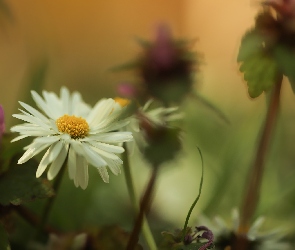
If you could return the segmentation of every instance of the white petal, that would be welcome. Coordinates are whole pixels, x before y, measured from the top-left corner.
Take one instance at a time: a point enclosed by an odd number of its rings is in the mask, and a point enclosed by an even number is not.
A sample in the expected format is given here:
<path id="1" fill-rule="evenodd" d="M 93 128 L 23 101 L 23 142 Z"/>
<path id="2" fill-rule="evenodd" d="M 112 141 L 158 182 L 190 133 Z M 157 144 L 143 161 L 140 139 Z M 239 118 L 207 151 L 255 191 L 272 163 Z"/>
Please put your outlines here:
<path id="1" fill-rule="evenodd" d="M 72 95 L 70 102 L 72 114 L 73 115 L 80 117 L 87 117 L 92 109 L 91 109 L 90 105 L 87 104 L 83 101 L 81 96 L 80 93 L 76 92 L 75 91 Z"/>
<path id="2" fill-rule="evenodd" d="M 117 146 L 105 143 L 93 141 L 94 140 L 88 140 L 88 143 L 102 150 L 113 153 L 122 153 L 124 152 L 124 148 L 120 146 Z"/>
<path id="3" fill-rule="evenodd" d="M 12 116 L 18 119 L 20 119 L 27 122 L 38 125 L 43 128 L 48 129 L 49 129 L 49 126 L 43 121 L 42 121 L 39 119 L 31 115 L 14 114 Z"/>
<path id="4" fill-rule="evenodd" d="M 120 167 L 123 162 L 122 161 L 118 161 L 110 159 L 105 158 L 103 159 L 107 162 L 108 166 L 113 174 L 116 175 L 117 175 L 121 173 L 121 169 Z"/>
<path id="5" fill-rule="evenodd" d="M 30 136 L 28 135 L 22 135 L 18 136 L 12 140 L 11 141 L 11 142 L 15 142 L 25 138 Z"/>
<path id="6" fill-rule="evenodd" d="M 21 102 L 19 102 L 22 107 L 23 107 L 34 116 L 44 121 L 48 119 L 48 118 L 44 116 L 44 115 L 34 108 L 27 104 L 20 101 Z"/>
<path id="7" fill-rule="evenodd" d="M 98 154 L 102 156 L 104 157 L 102 158 L 107 158 L 115 160 L 117 160 L 121 161 L 121 160 L 118 156 L 113 153 L 110 153 L 106 151 L 100 149 L 92 146 L 89 147 Z"/>
<path id="8" fill-rule="evenodd" d="M 68 164 L 69 178 L 73 180 L 75 178 L 76 170 L 76 154 L 72 146 L 71 145 L 69 149 L 68 160 Z"/>
<path id="9" fill-rule="evenodd" d="M 128 120 L 119 120 L 121 121 L 113 122 L 111 123 L 106 126 L 102 126 L 102 124 L 100 124 L 97 126 L 90 129 L 89 134 L 95 134 L 105 132 L 118 130 L 124 127 L 130 123 L 130 121 Z"/>
<path id="10" fill-rule="evenodd" d="M 112 132 L 108 133 L 104 133 L 95 135 L 89 135 L 88 138 L 102 142 L 111 143 L 118 143 L 122 142 L 131 141 L 133 137 L 131 132 Z M 82 139 L 81 141 L 83 141 Z"/>
<path id="11" fill-rule="evenodd" d="M 52 145 L 50 151 L 49 162 L 53 162 L 57 157 L 60 153 L 62 149 L 63 145 L 63 142 L 62 141 L 58 141 L 58 142 Z"/>
<path id="12" fill-rule="evenodd" d="M 105 100 L 102 100 L 97 103 L 92 110 L 86 119 L 90 127 L 92 126 L 96 126 L 99 123 L 103 121 L 104 121 L 105 117 L 109 115 L 113 110 L 115 102 L 113 99 L 109 99 Z"/>
<path id="13" fill-rule="evenodd" d="M 51 141 L 50 143 L 46 143 L 35 140 L 34 139 L 33 143 L 24 148 L 27 150 L 23 155 L 18 161 L 18 164 L 22 164 L 26 162 L 34 156 L 36 155 L 51 145 Z"/>
<path id="14" fill-rule="evenodd" d="M 99 167 L 106 166 L 107 164 L 98 153 L 97 153 L 89 146 L 85 143 L 83 143 L 82 146 L 83 146 L 84 154 L 83 154 L 89 163 L 95 167 Z"/>
<path id="15" fill-rule="evenodd" d="M 62 105 L 60 100 L 55 93 L 51 92 L 44 91 L 42 92 L 45 100 L 47 104 L 47 106 L 50 110 L 50 111 L 54 116 L 54 120 L 55 120 L 61 116 L 63 115 Z"/>
<path id="16" fill-rule="evenodd" d="M 49 156 L 50 148 L 49 148 L 44 155 L 41 160 L 39 164 L 38 168 L 36 172 L 36 177 L 39 178 L 43 173 L 47 167 L 49 163 L 50 163 L 48 159 L 49 159 Z"/>
<path id="17" fill-rule="evenodd" d="M 88 167 L 86 159 L 83 156 L 79 155 L 77 157 L 77 166 L 76 170 L 75 181 L 74 182 L 76 186 L 80 186 L 81 188 L 85 190 L 87 188 L 88 184 L 89 177 L 88 174 Z"/>
<path id="18" fill-rule="evenodd" d="M 109 177 L 106 167 L 99 167 L 98 170 L 100 175 L 102 179 L 105 183 L 109 183 Z"/>
<path id="19" fill-rule="evenodd" d="M 70 96 L 69 91 L 66 87 L 62 87 L 60 93 L 62 104 L 63 113 L 66 114 L 72 114 L 70 113 L 73 111 L 69 110 L 71 106 L 70 103 Z"/>
<path id="20" fill-rule="evenodd" d="M 37 92 L 33 91 L 31 91 L 32 96 L 38 107 L 44 111 L 46 115 L 55 120 L 56 118 L 53 113 L 52 113 L 50 109 L 45 102 Z"/>
<path id="21" fill-rule="evenodd" d="M 68 151 L 68 145 L 65 145 L 60 152 L 60 153 L 57 157 L 52 163 L 50 167 L 48 173 L 47 171 L 47 176 L 48 180 L 53 180 L 51 179 L 55 178 L 62 166 L 66 158 Z"/>
<path id="22" fill-rule="evenodd" d="M 149 108 L 153 101 L 153 99 L 151 99 L 147 101 L 143 107 L 142 110 L 145 111 Z"/>
<path id="23" fill-rule="evenodd" d="M 41 176 L 49 164 L 55 160 L 59 154 L 61 150 L 61 145 L 62 147 L 63 143 L 59 141 L 59 142 L 52 144 L 45 154 L 42 159 L 39 165 L 37 170 L 36 175 L 37 178 Z"/>
<path id="24" fill-rule="evenodd" d="M 247 234 L 247 236 L 250 238 L 248 239 L 254 240 L 257 236 L 257 232 L 260 227 L 263 223 L 265 219 L 263 218 L 265 217 L 259 217 L 259 218 L 255 220 L 255 221 L 250 228 Z"/>

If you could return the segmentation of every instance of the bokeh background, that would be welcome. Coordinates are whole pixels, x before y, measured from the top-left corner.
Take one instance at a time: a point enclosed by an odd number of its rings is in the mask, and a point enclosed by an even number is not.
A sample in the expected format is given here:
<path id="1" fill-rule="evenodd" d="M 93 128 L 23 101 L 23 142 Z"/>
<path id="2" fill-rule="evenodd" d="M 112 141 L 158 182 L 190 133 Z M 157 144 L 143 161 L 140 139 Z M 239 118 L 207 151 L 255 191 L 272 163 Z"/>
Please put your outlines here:
<path id="1" fill-rule="evenodd" d="M 191 224 L 196 223 L 201 212 L 211 216 L 218 214 L 228 219 L 232 208 L 239 207 L 247 180 L 247 171 L 252 161 L 266 109 L 266 100 L 264 94 L 255 100 L 249 99 L 245 82 L 238 70 L 236 59 L 241 37 L 254 24 L 254 17 L 259 9 L 259 1 L 239 0 L 210 1 L 206 0 L 141 0 L 110 1 L 87 0 L 36 1 L 0 0 L 0 103 L 4 106 L 7 130 L 15 122 L 11 116 L 18 108 L 18 100 L 30 102 L 29 85 L 38 90 L 43 89 L 58 92 L 61 86 L 66 86 L 72 91 L 76 90 L 82 93 L 85 100 L 91 104 L 103 97 L 113 97 L 117 95 L 116 86 L 122 82 L 135 82 L 138 78 L 133 72 L 115 73 L 109 69 L 137 57 L 141 50 L 135 39 L 139 37 L 152 40 L 156 26 L 164 22 L 170 26 L 175 37 L 195 40 L 194 49 L 204 56 L 204 62 L 196 77 L 194 91 L 203 96 L 224 114 L 229 122 L 221 118 L 216 112 L 200 102 L 193 99 L 187 100 L 182 107 L 183 111 L 188 114 L 184 121 L 184 149 L 175 162 L 164 167 L 159 177 L 155 198 L 150 216 L 152 227 L 159 238 L 159 232 L 183 226 L 186 214 L 198 191 L 201 169 L 200 159 L 195 146 L 201 147 L 205 163 L 205 181 L 201 199 L 193 215 Z M 295 99 L 289 84 L 285 80 L 282 90 L 281 112 L 267 162 L 267 166 L 262 189 L 262 198 L 256 216 L 265 215 L 267 219 L 265 228 L 281 227 L 293 230 L 290 221 L 295 220 L 295 190 L 294 179 Z M 110 184 L 104 184 L 94 168 L 90 168 L 90 186 L 84 191 L 78 189 L 65 177 L 51 217 L 52 223 L 58 227 L 69 230 L 77 230 L 96 225 L 119 224 L 129 231 L 132 226 L 132 211 L 124 181 L 124 175 L 110 177 Z M 134 155 L 132 163 L 138 195 L 144 188 L 150 169 L 141 157 Z"/>

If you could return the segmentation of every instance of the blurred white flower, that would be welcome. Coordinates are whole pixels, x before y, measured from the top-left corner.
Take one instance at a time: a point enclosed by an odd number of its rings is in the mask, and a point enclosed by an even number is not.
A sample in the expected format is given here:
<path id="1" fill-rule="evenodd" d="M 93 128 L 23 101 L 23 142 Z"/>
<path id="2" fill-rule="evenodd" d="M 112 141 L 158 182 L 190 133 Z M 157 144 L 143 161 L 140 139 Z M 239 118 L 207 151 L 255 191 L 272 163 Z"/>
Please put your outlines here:
<path id="1" fill-rule="evenodd" d="M 120 143 L 132 140 L 132 136 L 131 132 L 118 132 L 118 130 L 127 125 L 128 121 L 120 119 L 123 109 L 112 99 L 102 99 L 92 108 L 83 101 L 80 94 L 76 91 L 71 95 L 66 87 L 61 88 L 60 99 L 56 94 L 51 92 L 43 91 L 43 98 L 34 91 L 31 92 L 33 98 L 41 112 L 30 106 L 22 102 L 19 103 L 26 111 L 19 109 L 23 113 L 12 115 L 16 118 L 27 122 L 13 127 L 10 130 L 21 134 L 12 141 L 16 141 L 31 136 L 36 137 L 31 144 L 25 147 L 26 151 L 19 160 L 18 164 L 24 163 L 45 149 L 48 148 L 39 165 L 35 176 L 39 178 L 50 164 L 47 174 L 47 178 L 51 180 L 57 175 L 65 161 L 67 161 L 69 176 L 74 182 L 75 186 L 84 189 L 88 186 L 88 163 L 97 168 L 104 182 L 109 182 L 109 177 L 106 166 L 116 175 L 121 172 L 120 165 L 122 161 L 116 154 L 124 152 L 123 147 L 117 145 Z"/>
<path id="2" fill-rule="evenodd" d="M 133 135 L 134 140 L 127 143 L 129 150 L 131 153 L 134 151 L 135 145 L 141 150 L 148 144 L 145 138 L 145 133 L 141 126 L 141 119 L 143 119 L 147 122 L 153 127 L 164 126 L 169 126 L 169 122 L 180 120 L 183 116 L 179 111 L 179 107 L 169 107 L 171 108 L 160 107 L 152 108 L 153 99 L 151 99 L 143 106 L 138 109 L 136 113 L 129 118 L 130 123 L 123 129 L 126 131 L 131 131 Z"/>
<path id="3" fill-rule="evenodd" d="M 259 230 L 264 221 L 264 217 L 258 217 L 254 222 L 246 234 L 246 239 L 250 242 L 249 246 L 251 247 L 247 250 L 291 250 L 291 246 L 286 242 L 282 241 L 283 236 L 280 230 L 275 230 L 265 233 L 260 233 Z M 234 240 L 238 234 L 239 227 L 240 223 L 240 218 L 239 213 L 237 209 L 233 209 L 232 214 L 232 221 L 229 226 L 222 218 L 218 216 L 214 218 L 214 221 L 209 220 L 207 217 L 201 217 L 198 222 L 210 228 L 214 235 L 215 239 L 214 243 L 217 250 L 230 249 L 225 247 L 229 247 Z"/>

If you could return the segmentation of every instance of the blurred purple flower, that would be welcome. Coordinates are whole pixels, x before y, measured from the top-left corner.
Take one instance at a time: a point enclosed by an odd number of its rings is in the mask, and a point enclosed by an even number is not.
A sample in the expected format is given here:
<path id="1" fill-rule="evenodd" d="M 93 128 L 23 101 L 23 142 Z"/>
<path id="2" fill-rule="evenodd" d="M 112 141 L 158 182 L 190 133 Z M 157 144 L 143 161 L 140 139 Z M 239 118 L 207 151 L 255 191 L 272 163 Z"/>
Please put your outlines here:
<path id="1" fill-rule="evenodd" d="M 180 102 L 191 89 L 193 81 L 191 74 L 197 61 L 197 57 L 189 49 L 190 42 L 186 41 L 182 41 L 174 39 L 168 26 L 164 24 L 162 24 L 157 27 L 155 38 L 152 43 L 145 47 L 145 52 L 143 58 L 141 59 L 140 72 L 144 82 L 145 87 L 149 95 L 166 103 Z"/>
<path id="2" fill-rule="evenodd" d="M 137 89 L 135 87 L 128 83 L 121 83 L 117 88 L 117 90 L 120 96 L 124 97 L 125 98 L 131 99 L 135 97 L 136 97 L 137 93 Z"/>
<path id="3" fill-rule="evenodd" d="M 176 59 L 176 54 L 177 54 L 175 46 L 173 40 L 171 32 L 169 27 L 163 24 L 160 24 L 157 29 L 155 41 L 151 48 L 150 53 L 150 59 L 152 64 L 160 70 L 163 69 L 161 70 L 167 69 L 173 65 Z"/>

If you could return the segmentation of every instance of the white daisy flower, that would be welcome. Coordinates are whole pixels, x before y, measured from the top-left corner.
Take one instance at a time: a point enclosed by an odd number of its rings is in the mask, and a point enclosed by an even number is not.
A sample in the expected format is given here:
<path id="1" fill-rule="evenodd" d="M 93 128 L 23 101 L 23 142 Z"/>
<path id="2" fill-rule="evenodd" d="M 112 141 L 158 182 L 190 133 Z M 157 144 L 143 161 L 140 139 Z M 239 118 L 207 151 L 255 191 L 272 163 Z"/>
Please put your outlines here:
<path id="1" fill-rule="evenodd" d="M 117 145 L 120 143 L 132 140 L 132 136 L 131 132 L 122 132 L 118 130 L 127 125 L 128 121 L 119 119 L 123 109 L 112 99 L 102 99 L 92 108 L 83 101 L 80 94 L 77 92 L 70 94 L 67 88 L 61 87 L 60 99 L 55 93 L 43 91 L 43 98 L 34 91 L 31 92 L 33 98 L 41 112 L 30 106 L 22 102 L 19 104 L 26 110 L 20 110 L 23 114 L 14 114 L 13 117 L 27 122 L 10 128 L 12 132 L 18 132 L 20 135 L 13 140 L 12 142 L 31 136 L 36 137 L 31 144 L 25 147 L 26 151 L 19 160 L 17 164 L 23 164 L 42 151 L 48 148 L 39 165 L 36 174 L 37 178 L 41 176 L 49 165 L 47 177 L 50 180 L 56 177 L 64 162 L 67 161 L 69 176 L 74 182 L 75 186 L 86 190 L 88 183 L 88 164 L 92 165 L 98 169 L 100 175 L 104 182 L 109 182 L 109 177 L 106 166 L 108 166 L 113 174 L 118 175 L 121 171 L 120 167 L 122 160 L 116 155 L 124 152 L 123 147 Z"/>
<path id="2" fill-rule="evenodd" d="M 264 221 L 264 217 L 258 217 L 254 222 L 249 229 L 245 235 L 245 236 L 249 243 L 249 250 L 290 250 L 291 248 L 290 244 L 282 240 L 283 236 L 279 230 L 275 230 L 265 233 L 260 233 L 259 230 Z M 217 250 L 230 249 L 231 244 L 237 236 L 239 228 L 240 222 L 240 218 L 239 213 L 237 209 L 233 209 L 232 214 L 232 222 L 229 226 L 221 217 L 217 216 L 215 217 L 213 222 L 205 217 L 201 217 L 198 221 L 211 229 L 214 235 L 215 239 L 214 243 Z"/>
<path id="3" fill-rule="evenodd" d="M 145 103 L 145 105 L 139 108 L 137 113 L 129 118 L 130 122 L 124 129 L 127 131 L 131 131 L 133 135 L 134 139 L 133 141 L 127 144 L 130 148 L 130 152 L 134 152 L 135 145 L 141 150 L 148 145 L 146 140 L 144 132 L 140 126 L 140 116 L 145 117 L 149 121 L 150 125 L 155 127 L 162 126 L 169 126 L 168 122 L 179 120 L 184 116 L 178 112 L 178 107 L 172 107 L 168 108 L 162 107 L 151 108 L 153 100 L 151 99 Z"/>

